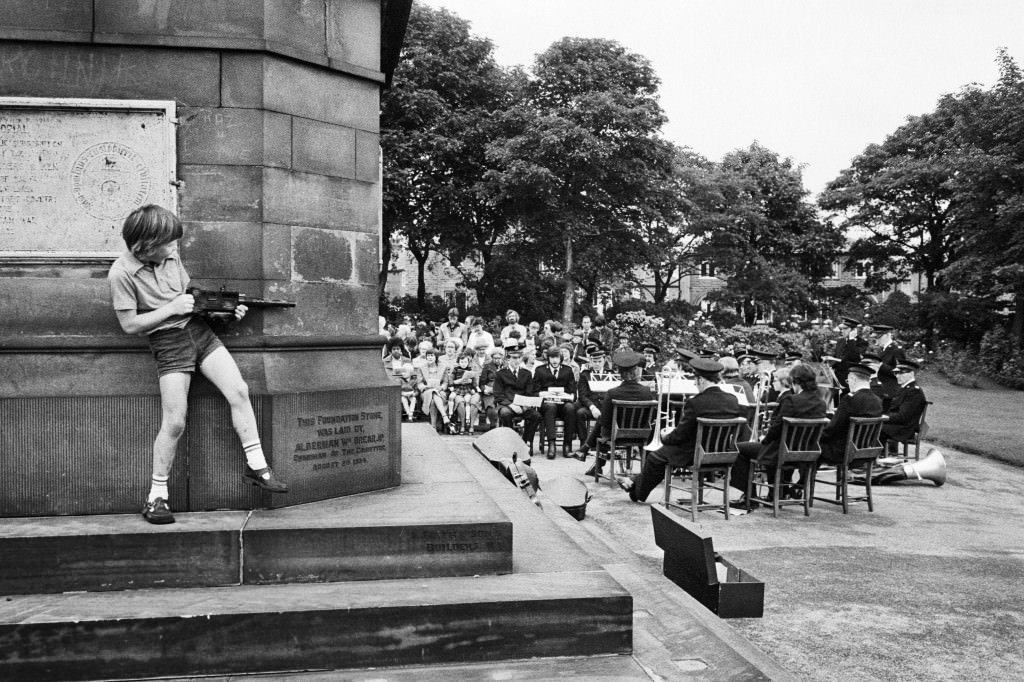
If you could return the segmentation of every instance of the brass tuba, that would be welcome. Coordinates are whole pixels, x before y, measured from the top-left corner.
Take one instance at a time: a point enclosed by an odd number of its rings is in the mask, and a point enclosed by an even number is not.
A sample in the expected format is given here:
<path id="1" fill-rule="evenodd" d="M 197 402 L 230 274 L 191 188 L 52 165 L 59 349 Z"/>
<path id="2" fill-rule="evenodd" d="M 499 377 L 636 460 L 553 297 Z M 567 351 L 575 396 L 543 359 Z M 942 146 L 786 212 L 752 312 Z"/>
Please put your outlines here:
<path id="1" fill-rule="evenodd" d="M 873 473 L 872 478 L 872 485 L 883 485 L 904 480 L 930 480 L 937 486 L 941 486 L 945 483 L 947 476 L 947 469 L 945 459 L 939 450 L 931 449 L 923 459 L 912 463 L 905 463 L 885 468 Z"/>

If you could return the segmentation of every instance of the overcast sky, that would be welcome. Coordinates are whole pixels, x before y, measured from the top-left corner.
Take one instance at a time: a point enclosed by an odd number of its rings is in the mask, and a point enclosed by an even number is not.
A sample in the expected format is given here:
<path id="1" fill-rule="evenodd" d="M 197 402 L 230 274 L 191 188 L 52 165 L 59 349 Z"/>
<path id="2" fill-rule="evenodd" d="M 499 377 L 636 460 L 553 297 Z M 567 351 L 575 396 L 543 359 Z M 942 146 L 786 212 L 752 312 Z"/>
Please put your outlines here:
<path id="1" fill-rule="evenodd" d="M 661 80 L 661 103 L 669 119 L 664 136 L 715 160 L 731 150 L 756 141 L 804 166 L 805 186 L 815 195 L 870 143 L 881 141 L 911 115 L 932 111 L 939 97 L 972 82 L 990 86 L 999 74 L 995 61 L 997 47 L 1007 47 L 1018 63 L 1024 64 L 1024 0 L 545 0 L 415 0 L 436 7 L 444 7 L 472 23 L 472 33 L 493 41 L 499 64 L 529 66 L 536 55 L 563 36 L 609 38 L 650 59 Z"/>

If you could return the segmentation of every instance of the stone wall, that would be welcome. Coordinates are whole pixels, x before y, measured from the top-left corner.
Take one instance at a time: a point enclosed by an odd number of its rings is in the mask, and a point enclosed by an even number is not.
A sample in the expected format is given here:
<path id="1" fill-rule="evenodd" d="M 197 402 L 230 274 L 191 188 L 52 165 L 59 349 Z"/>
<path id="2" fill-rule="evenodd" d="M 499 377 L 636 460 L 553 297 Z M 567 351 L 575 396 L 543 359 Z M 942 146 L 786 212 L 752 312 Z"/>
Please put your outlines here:
<path id="1" fill-rule="evenodd" d="M 363 394 L 369 407 L 384 410 L 388 452 L 337 483 L 333 491 L 345 493 L 397 485 L 400 473 L 398 423 L 397 392 L 380 369 L 376 287 L 379 255 L 379 93 L 386 76 L 381 70 L 381 0 L 106 0 L 42 3 L 32 0 L 8 0 L 0 5 L 0 96 L 175 101 L 177 110 L 178 212 L 185 225 L 181 255 L 197 285 L 297 301 L 296 308 L 256 311 L 221 332 L 246 377 L 263 423 L 263 441 L 270 443 L 294 423 L 291 405 L 306 405 L 316 413 L 356 409 Z M 6 502 L 0 513 L 70 513 L 136 510 L 148 473 L 149 446 L 159 424 L 159 391 L 144 340 L 123 335 L 112 310 L 105 276 L 110 263 L 43 260 L 33 263 L 0 262 L 0 397 L 5 421 L 0 426 L 0 466 L 10 473 L 31 457 L 38 460 L 29 477 L 0 490 Z M 188 470 L 189 443 L 219 450 L 212 457 L 234 482 L 241 456 L 222 400 L 203 406 L 213 387 L 197 380 L 190 403 L 193 413 L 176 470 Z M 132 457 L 132 475 L 101 483 L 103 504 L 30 505 L 31 496 L 46 486 L 71 491 L 61 458 L 69 454 L 109 474 L 119 458 Z M 290 501 L 304 501 L 302 482 L 308 479 L 311 498 L 330 496 L 333 486 L 283 458 L 294 443 L 275 442 L 274 466 L 300 484 Z M 261 501 L 257 493 L 235 489 L 222 496 L 184 497 L 185 485 L 171 495 L 176 509 L 249 506 Z M 33 399 L 38 410 L 22 410 Z"/>

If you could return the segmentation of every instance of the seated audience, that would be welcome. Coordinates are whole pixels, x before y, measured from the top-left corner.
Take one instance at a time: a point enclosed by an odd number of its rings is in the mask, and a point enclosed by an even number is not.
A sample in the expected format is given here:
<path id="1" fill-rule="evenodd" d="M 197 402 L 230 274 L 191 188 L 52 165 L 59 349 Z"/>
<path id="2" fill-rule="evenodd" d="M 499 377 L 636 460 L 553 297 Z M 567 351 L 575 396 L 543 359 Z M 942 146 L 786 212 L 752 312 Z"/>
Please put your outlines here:
<path id="1" fill-rule="evenodd" d="M 520 348 L 525 347 L 528 336 L 527 328 L 519 323 L 519 315 L 515 310 L 509 309 L 506 313 L 506 326 L 501 329 L 500 336 L 503 346 L 505 341 L 511 338 L 515 340 Z"/>
<path id="2" fill-rule="evenodd" d="M 429 417 L 431 424 L 440 433 L 442 429 L 455 434 L 455 426 L 450 420 L 447 408 L 447 396 L 449 377 L 449 372 L 438 364 L 436 350 L 428 347 L 425 353 L 425 364 L 419 368 L 419 379 L 418 386 L 422 401 L 422 409 Z"/>
<path id="3" fill-rule="evenodd" d="M 492 350 L 490 357 L 490 361 L 482 366 L 478 384 L 481 392 L 481 407 L 491 428 L 498 426 L 497 409 L 493 393 L 495 379 L 498 371 L 505 366 L 505 353 L 501 348 Z"/>
<path id="4" fill-rule="evenodd" d="M 483 318 L 479 317 L 471 317 L 469 324 L 469 331 L 467 335 L 466 348 L 477 348 L 482 344 L 486 344 L 488 356 L 496 346 L 493 336 L 488 332 L 483 329 Z"/>
<path id="5" fill-rule="evenodd" d="M 400 372 L 401 400 L 404 414 L 404 418 L 411 422 L 415 420 L 418 398 L 418 376 L 414 375 L 414 371 L 411 364 L 402 364 Z"/>
<path id="6" fill-rule="evenodd" d="M 438 347 L 444 347 L 446 341 L 451 338 L 457 338 L 462 345 L 465 342 L 463 338 L 466 329 L 464 325 L 459 322 L 459 314 L 458 309 L 453 307 L 448 310 L 447 321 L 439 327 L 436 340 Z"/>
<path id="7" fill-rule="evenodd" d="M 449 413 L 456 424 L 458 433 L 463 434 L 472 434 L 479 410 L 480 400 L 478 389 L 479 371 L 471 367 L 471 357 L 467 354 L 460 354 L 451 372 L 451 378 L 449 382 Z"/>

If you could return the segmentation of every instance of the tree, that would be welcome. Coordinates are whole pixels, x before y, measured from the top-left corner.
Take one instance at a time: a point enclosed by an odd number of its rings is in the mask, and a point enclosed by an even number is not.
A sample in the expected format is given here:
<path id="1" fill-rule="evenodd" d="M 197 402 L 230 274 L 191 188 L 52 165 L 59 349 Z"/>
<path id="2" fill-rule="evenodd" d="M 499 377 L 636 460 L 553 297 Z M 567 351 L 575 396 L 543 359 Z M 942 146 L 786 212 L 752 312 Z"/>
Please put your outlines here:
<path id="1" fill-rule="evenodd" d="M 446 11 L 414 5 L 391 89 L 381 99 L 381 144 L 384 150 L 383 237 L 385 264 L 389 261 L 391 234 L 401 235 L 419 264 L 417 298 L 422 306 L 425 302 L 424 268 L 431 253 L 442 252 L 456 265 L 467 255 L 481 251 L 487 254 L 506 226 L 502 215 L 480 196 L 478 189 L 484 170 L 484 149 L 491 136 L 488 123 L 494 111 L 508 105 L 515 75 L 500 68 L 493 59 L 493 45 L 487 40 L 469 35 L 469 23 Z M 382 291 L 387 277 L 386 266 L 379 279 Z"/>
<path id="2" fill-rule="evenodd" d="M 496 165 L 487 175 L 491 199 L 514 210 L 530 241 L 539 247 L 545 264 L 561 270 L 563 283 L 563 319 L 572 319 L 576 287 L 584 277 L 623 271 L 634 258 L 640 239 L 631 221 L 655 182 L 667 176 L 672 160 L 656 137 L 665 118 L 657 100 L 658 80 L 648 60 L 609 40 L 564 38 L 537 57 L 525 92 L 526 100 L 501 117 L 507 134 L 491 144 L 487 158 Z M 580 255 L 587 259 L 581 268 Z"/>
<path id="3" fill-rule="evenodd" d="M 728 276 L 725 288 L 713 294 L 715 299 L 732 303 L 750 325 L 755 321 L 759 307 L 784 312 L 805 310 L 812 305 L 813 285 L 830 273 L 832 256 L 839 251 L 843 243 L 841 231 L 829 223 L 818 220 L 813 206 L 805 201 L 809 193 L 804 187 L 800 171 L 790 159 L 781 159 L 778 154 L 755 142 L 750 147 L 733 151 L 722 159 L 718 186 L 725 203 L 712 228 L 708 232 L 706 245 L 717 269 Z"/>
<path id="4" fill-rule="evenodd" d="M 904 280 L 913 273 L 923 273 L 929 289 L 939 287 L 948 291 L 948 286 L 942 279 L 942 272 L 956 257 L 958 237 L 952 226 L 952 194 L 948 183 L 957 171 L 957 155 L 951 132 L 955 120 L 947 106 L 935 112 L 912 117 L 881 144 L 870 144 L 840 176 L 828 184 L 819 201 L 821 207 L 842 216 L 842 228 L 866 235 L 855 240 L 848 251 L 849 261 L 868 260 L 872 266 L 866 281 L 869 288 L 880 291 Z"/>
<path id="5" fill-rule="evenodd" d="M 947 267 L 944 273 L 951 285 L 989 303 L 990 309 L 1002 308 L 1008 294 L 1014 307 L 1010 333 L 1018 348 L 1024 348 L 1024 190 L 1024 79 L 1017 64 L 1004 49 L 997 56 L 1001 75 L 990 92 L 974 88 L 967 89 L 957 97 L 947 97 L 941 105 L 957 111 L 954 133 L 960 151 L 957 156 L 959 169 L 949 182 L 957 230 L 962 241 L 961 257 Z"/>
<path id="6" fill-rule="evenodd" d="M 641 278 L 632 278 L 635 285 L 647 288 L 655 304 L 663 304 L 669 291 L 684 276 L 697 273 L 701 262 L 710 258 L 706 245 L 708 235 L 720 227 L 725 208 L 725 198 L 721 191 L 719 167 L 688 149 L 673 148 L 674 157 L 671 174 L 652 189 L 641 206 L 636 207 L 636 225 L 641 238 L 640 255 L 644 267 L 642 272 L 650 274 L 654 284 L 646 286 Z"/>
<path id="7" fill-rule="evenodd" d="M 880 145 L 871 145 L 827 187 L 820 206 L 844 215 L 843 226 L 865 231 L 868 235 L 854 242 L 849 252 L 850 260 L 869 259 L 875 267 L 867 282 L 878 291 L 916 272 L 922 273 L 931 292 L 924 306 L 931 329 L 956 328 L 962 338 L 977 338 L 995 310 L 1008 301 L 1015 306 L 1012 328 L 1017 344 L 1024 344 L 1024 264 L 1024 232 L 1019 228 L 1024 217 L 1024 85 L 1019 67 L 1004 49 L 999 52 L 1000 79 L 990 91 L 974 85 L 941 97 L 934 112 L 912 117 Z M 954 325 L 942 318 L 961 317 Z"/>

